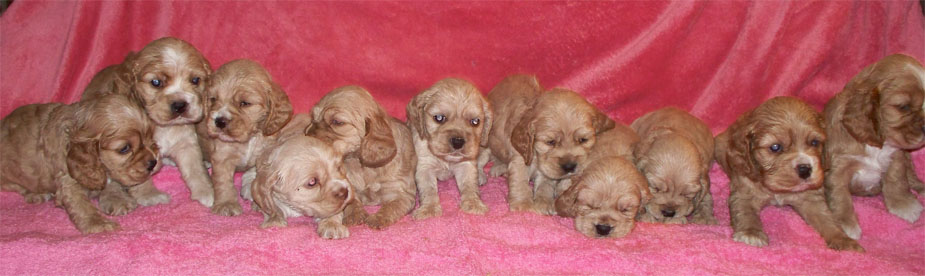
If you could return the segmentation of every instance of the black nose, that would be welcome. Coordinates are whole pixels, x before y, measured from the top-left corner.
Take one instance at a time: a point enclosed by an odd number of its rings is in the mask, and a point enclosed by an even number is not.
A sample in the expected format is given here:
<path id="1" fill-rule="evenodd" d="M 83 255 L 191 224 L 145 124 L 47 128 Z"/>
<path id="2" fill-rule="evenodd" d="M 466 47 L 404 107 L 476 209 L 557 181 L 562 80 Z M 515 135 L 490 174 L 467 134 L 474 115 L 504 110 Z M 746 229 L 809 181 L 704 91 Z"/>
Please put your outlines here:
<path id="1" fill-rule="evenodd" d="M 214 120 L 215 126 L 219 128 L 220 129 L 224 129 L 227 125 L 228 121 L 229 120 L 224 117 L 219 117 Z"/>
<path id="2" fill-rule="evenodd" d="M 802 179 L 807 179 L 811 176 L 812 172 L 812 168 L 810 165 L 804 164 L 798 164 L 797 167 L 798 176 Z"/>
<path id="3" fill-rule="evenodd" d="M 450 140 L 451 144 L 454 149 L 461 149 L 465 143 L 466 142 L 464 138 L 458 137 L 452 137 Z"/>
<path id="4" fill-rule="evenodd" d="M 665 217 L 666 217 L 670 218 L 675 216 L 676 213 L 675 210 L 671 209 L 663 209 L 662 211 L 661 209 L 661 214 Z"/>
<path id="5" fill-rule="evenodd" d="M 574 172 L 577 166 L 577 163 L 571 162 L 567 162 L 569 163 L 560 164 L 560 166 L 564 172 L 569 173 L 570 173 Z"/>
<path id="6" fill-rule="evenodd" d="M 606 236 L 611 232 L 612 228 L 611 226 L 602 224 L 595 224 L 595 229 L 598 235 L 602 236 Z"/>
<path id="7" fill-rule="evenodd" d="M 149 160 L 147 164 L 147 170 L 150 171 L 148 172 L 153 171 L 157 164 L 157 160 L 151 159 L 153 160 Z"/>
<path id="8" fill-rule="evenodd" d="M 178 114 L 182 114 L 186 111 L 188 106 L 187 102 L 183 101 L 178 101 L 171 103 L 171 109 L 174 113 Z"/>

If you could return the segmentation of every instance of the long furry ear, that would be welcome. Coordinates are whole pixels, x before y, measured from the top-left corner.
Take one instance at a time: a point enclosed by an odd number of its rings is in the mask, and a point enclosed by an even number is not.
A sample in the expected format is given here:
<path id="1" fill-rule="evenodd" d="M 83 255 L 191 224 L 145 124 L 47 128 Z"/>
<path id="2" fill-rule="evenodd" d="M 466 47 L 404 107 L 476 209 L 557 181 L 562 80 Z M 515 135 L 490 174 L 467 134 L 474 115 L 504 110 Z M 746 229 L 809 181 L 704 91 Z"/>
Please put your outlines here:
<path id="1" fill-rule="evenodd" d="M 595 108 L 596 112 L 592 118 L 592 125 L 595 130 L 595 134 L 599 134 L 611 129 L 615 128 L 615 122 L 607 116 L 607 115 L 596 109 Z"/>
<path id="2" fill-rule="evenodd" d="M 88 139 L 76 137 L 71 139 L 68 145 L 68 150 L 66 158 L 66 162 L 69 175 L 77 181 L 82 186 L 91 190 L 100 190 L 105 186 L 107 178 L 105 170 L 99 159 L 99 144 L 98 139 Z"/>
<path id="3" fill-rule="evenodd" d="M 276 205 L 273 199 L 273 187 L 280 180 L 278 175 L 270 168 L 270 164 L 264 160 L 261 160 L 257 167 L 257 173 L 256 177 L 252 183 L 251 191 L 254 202 L 259 208 L 264 215 L 264 221 L 260 226 L 264 228 L 275 226 L 285 226 L 286 219 L 284 214 L 280 208 Z"/>
<path id="4" fill-rule="evenodd" d="M 577 216 L 578 212 L 577 199 L 579 192 L 584 186 L 580 177 L 573 179 L 574 184 L 570 187 L 561 195 L 556 199 L 555 204 L 556 211 L 559 216 L 572 218 Z"/>
<path id="5" fill-rule="evenodd" d="M 411 101 L 406 107 L 406 111 L 407 123 L 409 127 L 418 132 L 418 135 L 424 139 L 430 139 L 430 134 L 426 129 L 426 121 L 425 110 L 424 110 L 437 90 L 434 88 L 430 88 L 413 97 Z"/>
<path id="6" fill-rule="evenodd" d="M 275 134 L 283 128 L 292 118 L 293 108 L 286 93 L 275 83 L 271 82 L 271 90 L 266 92 L 268 96 L 266 106 L 270 109 L 264 122 L 262 130 L 263 135 L 267 136 Z"/>
<path id="7" fill-rule="evenodd" d="M 879 104 L 879 89 L 875 87 L 869 90 L 863 89 L 857 89 L 849 92 L 842 121 L 841 122 L 849 134 L 858 141 L 862 143 L 877 147 L 882 147 L 883 143 L 883 139 L 879 133 L 879 120 L 877 111 Z"/>
<path id="8" fill-rule="evenodd" d="M 380 110 L 377 115 L 366 119 L 365 123 L 366 133 L 362 140 L 359 158 L 362 165 L 366 167 L 379 167 L 384 165 L 391 161 L 397 153 L 396 143 L 395 143 L 391 128 L 388 122 L 389 116 L 384 111 Z"/>
<path id="9" fill-rule="evenodd" d="M 756 162 L 752 153 L 756 137 L 754 131 L 755 126 L 752 122 L 745 125 L 737 127 L 731 134 L 729 138 L 729 149 L 725 158 L 728 162 L 730 166 L 730 170 L 738 172 L 752 179 L 757 179 L 760 173 L 757 169 Z"/>
<path id="10" fill-rule="evenodd" d="M 511 136 L 511 143 L 514 148 L 524 159 L 525 164 L 529 166 L 531 164 L 533 155 L 535 139 L 535 130 L 534 121 L 536 116 L 534 111 L 531 111 L 520 120 L 514 129 Z"/>
<path id="11" fill-rule="evenodd" d="M 493 122 L 493 116 L 492 107 L 488 100 L 482 97 L 482 107 L 485 117 L 484 121 L 482 125 L 482 130 L 480 143 L 480 147 L 487 147 L 488 145 L 489 137 Z"/>

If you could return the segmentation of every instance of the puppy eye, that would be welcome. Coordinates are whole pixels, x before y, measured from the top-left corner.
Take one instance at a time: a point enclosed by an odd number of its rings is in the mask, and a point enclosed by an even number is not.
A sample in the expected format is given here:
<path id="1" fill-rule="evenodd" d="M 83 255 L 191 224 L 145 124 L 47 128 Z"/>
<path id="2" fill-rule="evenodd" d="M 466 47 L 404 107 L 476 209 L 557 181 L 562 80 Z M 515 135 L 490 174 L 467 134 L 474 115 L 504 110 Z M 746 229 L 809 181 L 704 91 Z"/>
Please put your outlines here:
<path id="1" fill-rule="evenodd" d="M 190 80 L 190 82 L 194 85 L 198 85 L 200 81 L 200 77 L 195 77 Z"/>
<path id="2" fill-rule="evenodd" d="M 445 122 L 446 118 L 444 115 L 436 115 L 433 117 L 436 122 L 441 123 Z"/>
<path id="3" fill-rule="evenodd" d="M 217 100 L 216 97 L 210 97 L 210 99 L 209 97 L 210 103 L 214 104 L 216 101 Z"/>
<path id="4" fill-rule="evenodd" d="M 772 152 L 776 153 L 781 151 L 782 150 L 782 146 L 779 144 L 774 144 L 769 147 L 769 148 Z"/>
<path id="5" fill-rule="evenodd" d="M 317 184 L 318 180 L 316 177 L 313 177 L 309 179 L 305 184 L 306 187 L 313 187 Z"/>
<path id="6" fill-rule="evenodd" d="M 813 139 L 810 143 L 810 145 L 814 147 L 818 147 L 820 144 L 819 140 L 815 139 Z"/>
<path id="7" fill-rule="evenodd" d="M 583 144 L 587 142 L 590 139 L 586 138 L 579 138 L 578 141 L 579 144 Z"/>
<path id="8" fill-rule="evenodd" d="M 478 126 L 480 122 L 480 119 L 479 118 L 475 118 L 470 120 L 470 124 L 473 126 Z"/>
<path id="9" fill-rule="evenodd" d="M 131 145 L 129 144 L 127 144 L 119 150 L 119 153 L 122 154 L 127 154 L 131 152 Z"/>
<path id="10" fill-rule="evenodd" d="M 330 124 L 335 126 L 339 126 L 344 124 L 344 123 L 336 119 L 332 119 Z"/>
<path id="11" fill-rule="evenodd" d="M 240 107 L 246 107 L 251 105 L 252 104 L 246 101 L 241 101 L 239 104 Z"/>
<path id="12" fill-rule="evenodd" d="M 911 106 L 909 104 L 905 104 L 901 106 L 898 108 L 902 111 L 907 112 L 911 110 Z"/>
<path id="13" fill-rule="evenodd" d="M 546 144 L 550 146 L 554 146 L 556 145 L 556 141 L 554 140 L 549 140 L 545 142 Z"/>
<path id="14" fill-rule="evenodd" d="M 660 193 L 661 191 L 662 190 L 658 187 L 654 186 L 651 187 L 653 193 Z"/>
<path id="15" fill-rule="evenodd" d="M 157 88 L 161 87 L 162 83 L 161 80 L 157 79 L 154 79 L 150 81 L 151 85 Z"/>

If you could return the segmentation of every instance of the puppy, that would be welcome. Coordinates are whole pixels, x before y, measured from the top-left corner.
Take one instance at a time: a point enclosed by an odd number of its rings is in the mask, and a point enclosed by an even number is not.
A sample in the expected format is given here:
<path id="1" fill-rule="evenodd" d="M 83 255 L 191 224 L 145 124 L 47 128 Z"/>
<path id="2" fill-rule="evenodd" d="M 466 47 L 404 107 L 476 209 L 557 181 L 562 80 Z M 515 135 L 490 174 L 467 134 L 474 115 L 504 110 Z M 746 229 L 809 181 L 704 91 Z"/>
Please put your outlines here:
<path id="1" fill-rule="evenodd" d="M 88 196 L 90 190 L 98 191 L 109 184 L 107 178 L 126 186 L 136 185 L 149 180 L 152 173 L 158 169 L 158 150 L 153 137 L 154 130 L 143 111 L 122 95 L 112 95 L 69 105 L 55 104 L 34 104 L 18 108 L 0 122 L 0 181 L 0 189 L 20 193 L 28 203 L 41 203 L 54 197 L 56 205 L 63 208 L 78 230 L 85 234 L 112 231 L 119 228 L 119 224 L 102 216 L 100 212 L 91 202 Z"/>
<path id="2" fill-rule="evenodd" d="M 341 222 L 343 215 L 342 211 L 352 196 L 352 192 L 345 175 L 341 160 L 335 150 L 322 141 L 311 137 L 296 135 L 281 141 L 274 146 L 270 146 L 256 161 L 256 180 L 243 184 L 250 187 L 243 188 L 246 197 L 252 196 L 254 201 L 265 217 L 261 227 L 285 227 L 287 224 L 286 217 L 313 216 L 318 224 L 317 233 L 324 239 L 337 239 L 349 237 L 349 231 Z"/>
<path id="3" fill-rule="evenodd" d="M 564 217 L 575 217 L 575 229 L 590 238 L 620 238 L 630 233 L 635 224 L 635 218 L 640 209 L 651 197 L 645 179 L 633 164 L 633 155 L 632 150 L 635 144 L 639 142 L 639 138 L 633 130 L 622 124 L 617 124 L 614 129 L 602 133 L 597 136 L 597 141 L 587 159 L 588 166 L 571 180 L 560 181 L 560 186 L 570 186 L 555 200 L 557 214 Z M 575 184 L 569 185 L 573 180 Z"/>
<path id="4" fill-rule="evenodd" d="M 470 214 L 484 214 L 489 210 L 480 199 L 478 181 L 479 174 L 476 164 L 480 146 L 485 146 L 492 121 L 492 114 L 488 102 L 474 85 L 461 79 L 450 78 L 439 81 L 431 87 L 415 96 L 406 107 L 408 124 L 412 132 L 413 143 L 418 162 L 415 171 L 415 179 L 421 202 L 420 207 L 411 214 L 417 220 L 441 215 L 442 211 L 437 192 L 437 182 L 442 181 L 454 176 L 461 195 L 460 210 Z"/>
<path id="5" fill-rule="evenodd" d="M 789 205 L 811 226 L 822 236 L 828 247 L 837 250 L 863 251 L 862 247 L 839 229 L 825 203 L 824 193 L 821 188 L 823 180 L 822 149 L 826 137 L 821 125 L 823 117 L 810 106 L 795 97 L 777 97 L 769 100 L 758 107 L 742 115 L 725 131 L 715 138 L 715 158 L 730 178 L 730 196 L 728 200 L 734 240 L 758 247 L 767 246 L 768 238 L 763 230 L 759 214 L 761 209 L 768 204 Z"/>
<path id="6" fill-rule="evenodd" d="M 488 139 L 488 147 L 484 148 L 479 164 L 481 168 L 490 160 L 494 161 L 492 176 L 507 175 L 509 188 L 507 199 L 511 211 L 532 211 L 544 214 L 555 214 L 555 187 L 559 181 L 578 174 L 588 165 L 586 158 L 596 139 L 596 134 L 614 128 L 615 123 L 575 92 L 558 88 L 545 92 L 534 76 L 512 75 L 501 81 L 487 96 L 496 118 Z M 534 180 L 534 190 L 530 191 L 529 180 Z"/>
<path id="7" fill-rule="evenodd" d="M 713 202 L 710 190 L 709 172 L 713 161 L 714 143 L 712 133 L 705 123 L 684 111 L 673 107 L 668 107 L 651 112 L 637 119 L 631 126 L 642 139 L 635 149 L 636 165 L 648 180 L 648 188 L 654 197 L 640 214 L 640 219 L 647 222 L 687 223 L 687 217 L 691 216 L 691 222 L 702 224 L 717 224 L 713 211 Z"/>
<path id="8" fill-rule="evenodd" d="M 889 212 L 909 222 L 916 222 L 924 208 L 910 189 L 923 193 L 923 185 L 916 175 L 909 151 L 922 147 L 925 142 L 925 106 L 922 101 L 925 96 L 925 70 L 920 63 L 911 57 L 895 53 L 866 68 L 852 79 L 843 90 L 825 105 L 824 112 L 828 141 L 825 148 L 825 155 L 831 166 L 826 175 L 825 188 L 828 203 L 839 225 L 852 238 L 859 239 L 862 233 L 849 195 L 874 196 L 882 192 L 885 204 Z"/>
<path id="9" fill-rule="evenodd" d="M 339 158 L 343 159 L 347 176 L 357 199 L 346 207 L 345 222 L 348 225 L 363 223 L 374 229 L 382 229 L 394 223 L 413 209 L 415 202 L 415 189 L 414 178 L 416 159 L 411 131 L 404 123 L 388 115 L 366 90 L 357 86 L 345 86 L 334 90 L 323 97 L 312 109 L 312 124 L 305 131 L 307 135 L 316 137 L 333 145 L 335 152 Z M 376 213 L 369 217 L 361 205 L 383 205 Z"/>
<path id="10" fill-rule="evenodd" d="M 211 65 L 196 48 L 181 39 L 166 37 L 151 42 L 137 53 L 129 54 L 121 64 L 110 66 L 96 74 L 83 93 L 82 99 L 91 99 L 110 94 L 127 95 L 145 110 L 149 118 L 155 125 L 154 137 L 160 149 L 161 159 L 170 159 L 176 164 L 187 186 L 190 190 L 192 199 L 207 207 L 212 206 L 214 200 L 211 180 L 204 166 L 194 124 L 203 118 L 203 105 L 201 97 L 211 72 Z M 123 214 L 133 209 L 136 203 L 145 206 L 169 202 L 169 196 L 158 190 L 149 181 L 129 189 L 130 196 L 115 185 L 105 190 L 100 202 L 104 210 L 111 214 Z"/>
<path id="11" fill-rule="evenodd" d="M 215 202 L 212 208 L 213 213 L 226 216 L 235 216 L 243 213 L 234 186 L 234 175 L 236 171 L 246 171 L 242 182 L 247 183 L 253 180 L 256 173 L 253 169 L 257 159 L 268 146 L 285 136 L 300 135 L 310 121 L 307 114 L 293 116 L 292 108 L 287 95 L 272 79 L 268 72 L 256 62 L 242 59 L 229 62 L 221 66 L 213 75 L 209 86 L 205 93 L 207 101 L 206 106 L 206 119 L 202 120 L 197 126 L 202 152 L 212 165 L 212 178 L 214 182 Z"/>

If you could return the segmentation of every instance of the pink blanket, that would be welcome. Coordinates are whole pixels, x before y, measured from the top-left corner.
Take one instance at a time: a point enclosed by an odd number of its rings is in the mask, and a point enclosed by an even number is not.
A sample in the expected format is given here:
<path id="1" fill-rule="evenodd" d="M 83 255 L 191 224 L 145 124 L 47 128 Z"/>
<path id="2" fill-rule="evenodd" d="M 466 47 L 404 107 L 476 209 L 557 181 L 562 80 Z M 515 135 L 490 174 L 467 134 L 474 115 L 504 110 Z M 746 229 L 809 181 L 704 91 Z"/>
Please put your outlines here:
<path id="1" fill-rule="evenodd" d="M 318 2 L 38 2 L 17 0 L 0 19 L 0 116 L 26 103 L 75 101 L 94 73 L 155 38 L 168 35 L 180 37 L 196 45 L 212 63 L 213 69 L 235 58 L 250 58 L 262 63 L 289 94 L 297 112 L 306 112 L 324 93 L 344 84 L 365 85 L 392 115 L 404 119 L 404 107 L 412 96 L 442 77 L 459 76 L 471 80 L 485 93 L 506 75 L 517 72 L 535 73 L 545 86 L 562 86 L 577 90 L 613 118 L 628 123 L 645 112 L 667 105 L 680 106 L 706 121 L 717 134 L 744 111 L 775 95 L 797 95 L 819 108 L 863 67 L 890 53 L 903 52 L 925 61 L 925 18 L 917 1 L 877 2 L 693 2 L 504 2 L 500 3 Z M 120 232 L 82 236 L 52 203 L 29 205 L 16 193 L 0 192 L 0 274 L 370 274 L 378 272 L 417 274 L 925 274 L 925 219 L 911 224 L 887 213 L 881 198 L 855 198 L 866 253 L 828 251 L 820 237 L 789 208 L 768 207 L 761 214 L 771 245 L 762 249 L 732 241 L 727 204 L 728 178 L 715 166 L 712 175 L 718 226 L 639 224 L 629 236 L 614 240 L 589 239 L 574 231 L 570 219 L 506 211 L 504 178 L 495 178 L 482 188 L 482 197 L 491 210 L 485 217 L 460 214 L 455 182 L 439 184 L 444 216 L 417 222 L 407 217 L 382 232 L 354 226 L 348 239 L 333 241 L 319 239 L 311 218 L 291 219 L 288 228 L 260 230 L 261 215 L 251 210 L 238 217 L 219 217 L 192 201 L 175 168 L 168 167 L 155 177 L 155 184 L 173 197 L 170 204 L 142 208 L 115 219 L 124 227 Z M 925 176 L 925 151 L 914 154 L 919 176 Z"/>

